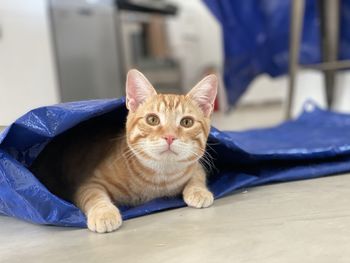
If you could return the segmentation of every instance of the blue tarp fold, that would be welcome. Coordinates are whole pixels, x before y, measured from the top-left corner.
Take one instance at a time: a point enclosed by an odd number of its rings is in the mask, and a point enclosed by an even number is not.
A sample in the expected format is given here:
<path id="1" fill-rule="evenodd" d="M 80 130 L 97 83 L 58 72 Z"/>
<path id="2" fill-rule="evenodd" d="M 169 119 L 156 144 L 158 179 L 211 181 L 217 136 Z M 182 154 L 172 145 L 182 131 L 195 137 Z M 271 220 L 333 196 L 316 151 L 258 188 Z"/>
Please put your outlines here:
<path id="1" fill-rule="evenodd" d="M 312 178 L 350 171 L 350 116 L 321 110 L 309 102 L 307 109 L 297 120 L 289 121 L 273 128 L 253 130 L 241 132 L 221 132 L 213 127 L 210 134 L 208 151 L 212 156 L 215 167 L 209 177 L 209 186 L 217 199 L 237 189 L 271 183 Z M 36 178 L 28 169 L 31 164 L 46 145 L 56 136 L 82 122 L 98 116 L 114 112 L 122 127 L 127 113 L 124 99 L 114 99 L 112 100 L 97 100 L 68 103 L 34 109 L 20 118 L 0 134 L 0 214 L 16 217 L 33 223 L 83 227 L 86 227 L 86 220 L 80 209 L 50 193 Z M 172 199 L 158 199 L 137 207 L 130 208 L 126 207 L 122 208 L 122 214 L 124 219 L 135 217 L 166 209 L 184 206 L 184 203 L 180 197 Z"/>

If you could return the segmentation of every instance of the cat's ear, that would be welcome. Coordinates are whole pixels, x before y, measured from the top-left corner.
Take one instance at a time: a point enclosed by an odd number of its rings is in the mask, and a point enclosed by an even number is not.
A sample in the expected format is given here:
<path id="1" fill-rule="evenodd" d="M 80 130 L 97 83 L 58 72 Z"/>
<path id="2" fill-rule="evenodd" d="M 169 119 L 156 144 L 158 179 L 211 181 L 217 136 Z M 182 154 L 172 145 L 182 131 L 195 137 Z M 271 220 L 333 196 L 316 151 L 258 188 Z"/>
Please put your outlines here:
<path id="1" fill-rule="evenodd" d="M 217 77 L 213 74 L 211 74 L 202 79 L 186 96 L 190 97 L 193 101 L 194 100 L 201 109 L 206 117 L 210 116 L 211 113 L 214 107 L 214 103 L 217 93 L 218 85 L 218 81 Z"/>
<path id="2" fill-rule="evenodd" d="M 151 84 L 147 79 L 142 73 L 135 69 L 131 69 L 127 74 L 126 85 L 126 106 L 130 111 L 135 112 L 139 105 L 143 103 L 148 97 L 153 96 L 157 94 L 155 90 Z"/>

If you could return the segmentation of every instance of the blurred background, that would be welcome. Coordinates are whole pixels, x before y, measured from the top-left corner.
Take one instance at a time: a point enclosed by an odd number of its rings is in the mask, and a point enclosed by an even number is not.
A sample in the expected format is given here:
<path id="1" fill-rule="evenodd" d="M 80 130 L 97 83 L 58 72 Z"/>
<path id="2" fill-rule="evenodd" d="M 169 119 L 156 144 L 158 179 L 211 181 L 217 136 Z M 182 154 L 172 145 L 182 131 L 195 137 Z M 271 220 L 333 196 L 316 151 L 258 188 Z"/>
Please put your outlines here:
<path id="1" fill-rule="evenodd" d="M 35 107 L 57 103 L 79 100 L 120 97 L 124 95 L 125 73 L 131 68 L 136 68 L 143 72 L 161 93 L 185 93 L 206 74 L 215 73 L 220 77 L 220 87 L 215 106 L 213 125 L 221 129 L 244 129 L 270 126 L 299 115 L 306 100 L 312 99 L 321 107 L 343 112 L 350 112 L 350 59 L 350 0 L 344 0 L 168 0 L 0 0 L 0 125 L 5 126 L 27 111 Z"/>

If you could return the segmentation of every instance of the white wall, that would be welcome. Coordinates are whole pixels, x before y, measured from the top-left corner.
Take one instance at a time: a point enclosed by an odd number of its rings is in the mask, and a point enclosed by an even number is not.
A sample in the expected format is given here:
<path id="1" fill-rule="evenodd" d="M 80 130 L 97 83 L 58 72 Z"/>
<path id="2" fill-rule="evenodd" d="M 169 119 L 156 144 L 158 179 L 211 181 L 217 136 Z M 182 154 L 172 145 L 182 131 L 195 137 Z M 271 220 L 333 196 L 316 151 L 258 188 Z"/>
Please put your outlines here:
<path id="1" fill-rule="evenodd" d="M 260 104 L 268 102 L 283 102 L 287 95 L 287 90 L 288 80 L 287 76 L 281 76 L 276 78 L 272 78 L 265 74 L 257 77 L 253 80 L 248 89 L 241 99 L 240 104 Z"/>
<path id="2" fill-rule="evenodd" d="M 345 71 L 341 71 L 337 72 L 336 77 L 336 81 L 334 98 L 334 102 L 333 109 L 337 111 L 343 112 L 350 113 L 350 70 L 343 70 Z"/>
<path id="3" fill-rule="evenodd" d="M 319 106 L 326 109 L 326 101 L 323 74 L 319 71 L 308 69 L 297 70 L 295 81 L 294 96 L 292 102 L 292 117 L 297 117 L 304 109 L 304 105 L 306 101 L 311 100 L 315 102 Z M 260 75 L 251 84 L 248 90 L 240 102 L 242 104 L 260 104 L 266 102 L 284 102 L 284 106 L 287 107 L 286 102 L 288 94 L 288 84 L 289 78 L 287 74 L 276 78 L 271 78 L 266 75 Z"/>
<path id="4" fill-rule="evenodd" d="M 24 0 L 0 0 L 0 28 L 2 33 L 0 39 L 0 125 L 9 125 L 13 120 L 32 108 L 53 103 L 57 103 L 59 99 L 55 77 L 55 73 L 53 57 L 53 53 L 49 31 L 49 22 L 48 18 L 47 5 L 45 0 L 36 0 L 32 1 Z"/>

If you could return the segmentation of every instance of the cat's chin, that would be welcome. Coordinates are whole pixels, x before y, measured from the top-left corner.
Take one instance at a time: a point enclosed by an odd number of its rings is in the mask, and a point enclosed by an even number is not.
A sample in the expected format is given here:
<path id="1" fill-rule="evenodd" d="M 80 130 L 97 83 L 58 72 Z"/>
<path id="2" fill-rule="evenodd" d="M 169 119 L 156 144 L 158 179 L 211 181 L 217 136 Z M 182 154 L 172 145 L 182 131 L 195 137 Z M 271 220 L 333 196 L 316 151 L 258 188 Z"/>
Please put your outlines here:
<path id="1" fill-rule="evenodd" d="M 173 152 L 167 150 L 167 151 L 160 153 L 159 154 L 157 160 L 160 162 L 168 163 L 171 162 L 177 162 L 179 158 L 178 155 Z"/>

